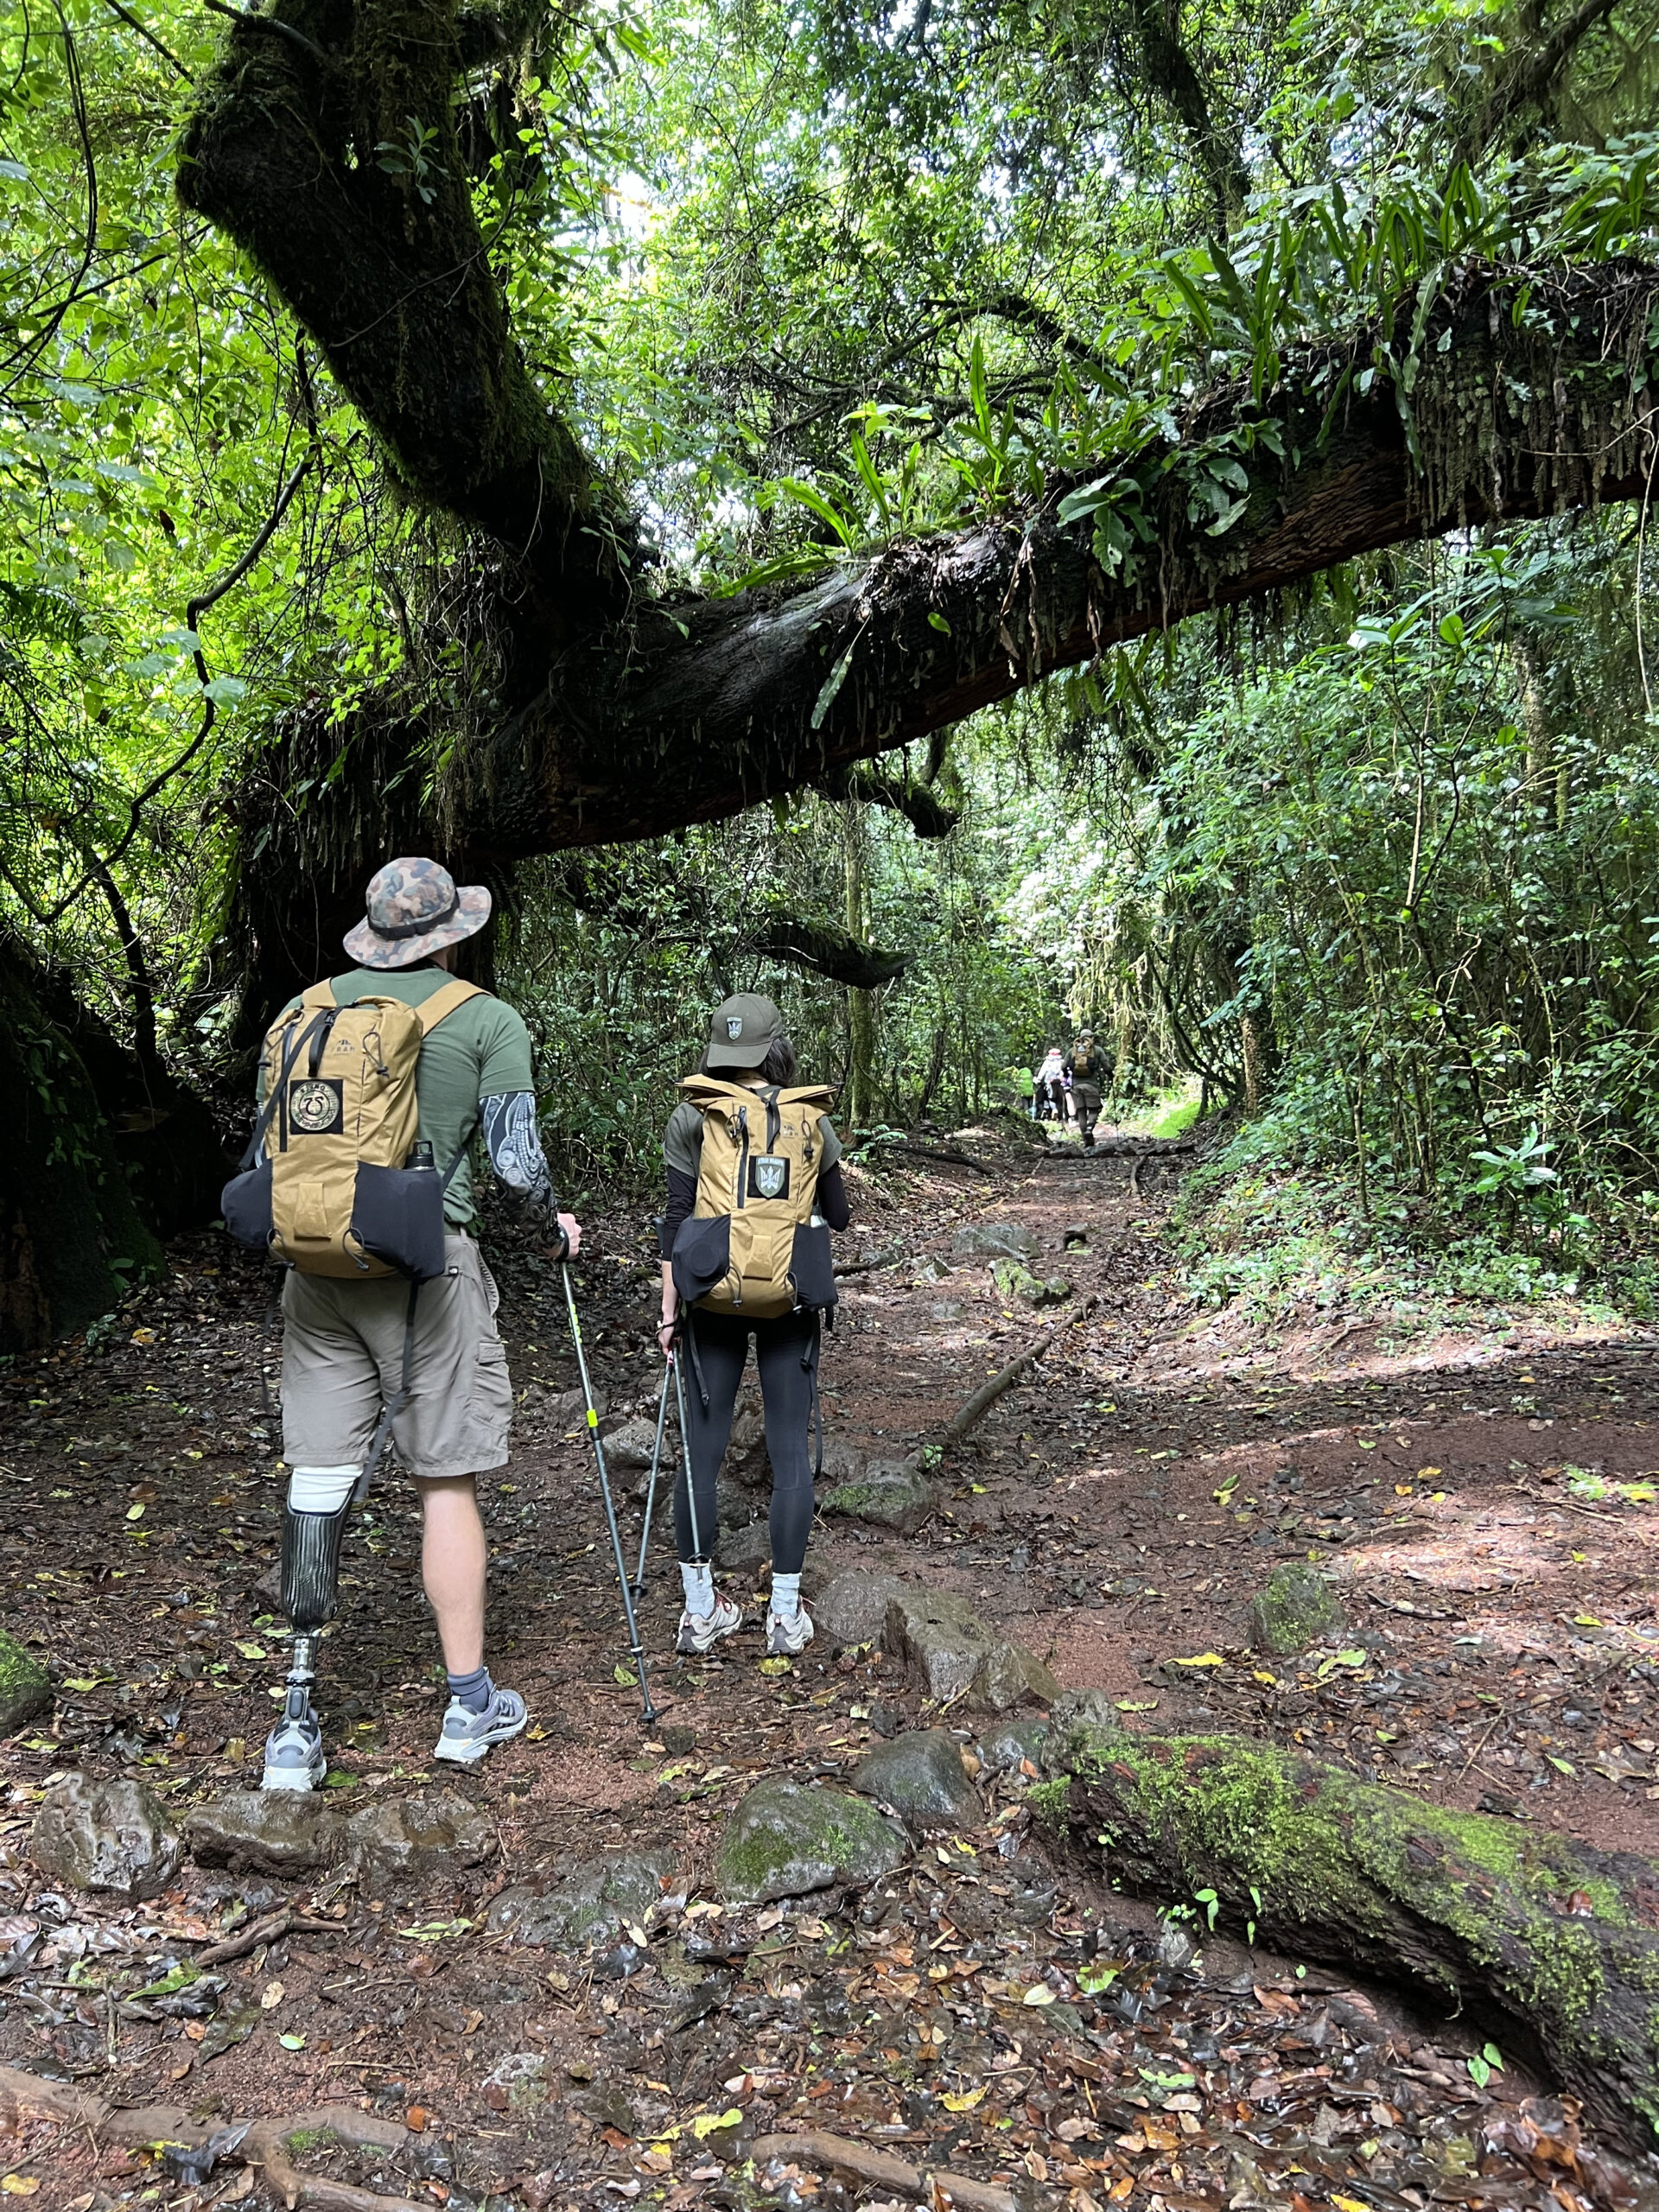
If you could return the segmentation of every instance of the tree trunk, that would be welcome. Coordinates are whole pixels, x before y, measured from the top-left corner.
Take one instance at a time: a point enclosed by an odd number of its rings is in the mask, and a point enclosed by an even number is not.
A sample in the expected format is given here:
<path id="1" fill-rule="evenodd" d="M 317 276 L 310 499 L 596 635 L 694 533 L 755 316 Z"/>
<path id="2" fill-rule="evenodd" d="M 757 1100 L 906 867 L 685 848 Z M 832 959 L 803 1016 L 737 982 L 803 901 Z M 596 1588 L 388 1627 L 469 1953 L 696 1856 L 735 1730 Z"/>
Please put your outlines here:
<path id="1" fill-rule="evenodd" d="M 41 1002 L 47 980 L 21 944 L 0 936 L 0 1124 L 6 1135 L 0 1154 L 0 1355 L 25 1351 L 81 1328 L 113 1308 L 134 1281 L 161 1268 L 161 1249 L 139 1214 L 105 1112 L 76 1046 Z"/>
<path id="2" fill-rule="evenodd" d="M 849 1052 L 847 1093 L 847 1116 L 849 1128 L 868 1128 L 874 1119 L 876 1027 L 874 991 L 855 983 L 848 988 Z M 867 873 L 866 829 L 859 803 L 851 799 L 845 807 L 845 918 L 848 935 L 859 944 L 868 943 L 868 899 Z"/>
<path id="3" fill-rule="evenodd" d="M 1135 1738 L 1084 1726 L 1049 1761 L 1061 1777 L 1046 1787 L 1045 1812 L 1076 1848 L 1114 1880 L 1163 1902 L 1215 1910 L 1228 1929 L 1255 1933 L 1290 1955 L 1322 1959 L 1408 1986 L 1421 1998 L 1463 2011 L 1513 2055 L 1540 2063 L 1559 2086 L 1582 2098 L 1597 2126 L 1612 2141 L 1651 2152 L 1659 2120 L 1659 1866 L 1630 1854 L 1605 1853 L 1504 1820 L 1453 1813 L 1278 1748 L 1237 1738 Z"/>

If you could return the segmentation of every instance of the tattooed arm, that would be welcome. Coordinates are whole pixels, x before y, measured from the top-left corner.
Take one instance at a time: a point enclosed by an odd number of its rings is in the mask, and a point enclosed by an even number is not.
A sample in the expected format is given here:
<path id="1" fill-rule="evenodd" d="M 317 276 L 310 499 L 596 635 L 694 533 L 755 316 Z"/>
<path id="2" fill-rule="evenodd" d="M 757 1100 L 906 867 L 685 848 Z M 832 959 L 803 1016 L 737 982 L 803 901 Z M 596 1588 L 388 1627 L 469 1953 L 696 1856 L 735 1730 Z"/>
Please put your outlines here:
<path id="1" fill-rule="evenodd" d="M 557 1257 L 572 1256 L 579 1247 L 581 1232 L 573 1217 L 559 1214 L 537 1126 L 534 1095 L 527 1091 L 487 1096 L 480 1100 L 480 1118 L 492 1166 L 507 1193 L 514 1211 L 532 1228 L 550 1233 L 558 1247 Z"/>

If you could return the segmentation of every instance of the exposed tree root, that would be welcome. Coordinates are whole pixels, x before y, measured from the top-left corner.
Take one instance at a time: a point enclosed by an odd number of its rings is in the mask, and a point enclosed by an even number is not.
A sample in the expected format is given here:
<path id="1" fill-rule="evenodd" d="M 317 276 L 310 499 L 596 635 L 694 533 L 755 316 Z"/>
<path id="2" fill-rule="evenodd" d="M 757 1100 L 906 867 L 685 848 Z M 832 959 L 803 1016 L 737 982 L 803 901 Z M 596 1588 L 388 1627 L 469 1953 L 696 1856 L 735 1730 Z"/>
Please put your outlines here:
<path id="1" fill-rule="evenodd" d="M 797 2134 L 774 2134 L 758 2139 L 753 2154 L 758 2166 L 774 2158 L 846 2174 L 861 2183 L 900 2192 L 931 2206 L 957 2205 L 965 2212 L 1016 2212 L 1016 2200 L 1009 2190 L 943 2170 L 924 2172 L 893 2154 L 824 2131 L 813 2130 Z"/>
<path id="2" fill-rule="evenodd" d="M 0 2066 L 0 2126 L 11 2130 L 41 2120 L 87 2133 L 101 2145 L 199 2153 L 218 2137 L 224 2141 L 215 2160 L 262 2169 L 267 2192 L 292 2212 L 430 2212 L 407 2197 L 366 2190 L 333 2178 L 307 2172 L 296 2164 L 291 2147 L 297 2139 L 327 2137 L 355 2147 L 396 2153 L 408 2140 L 404 2126 L 344 2105 L 322 2106 L 283 2117 L 265 2117 L 246 2123 L 205 2121 L 181 2107 L 119 2107 L 68 2083 L 49 2081 L 20 2069 Z"/>
<path id="3" fill-rule="evenodd" d="M 1039 1358 L 1065 1330 L 1084 1318 L 1102 1300 L 1101 1292 L 1089 1294 L 1071 1310 L 1047 1330 L 1028 1348 L 982 1385 L 962 1406 L 945 1426 L 941 1440 L 947 1445 L 959 1444 L 989 1409 L 1028 1367 Z"/>
<path id="4" fill-rule="evenodd" d="M 1659 2122 L 1659 1866 L 1632 1854 L 1601 1853 L 1565 1836 L 1497 1818 L 1457 1813 L 1268 1745 L 1235 1737 L 1155 1738 L 1084 1726 L 1051 1751 L 1045 1815 L 1114 1880 L 1164 1901 L 1212 1900 L 1217 1915 L 1294 1955 L 1338 1961 L 1460 2011 L 1580 2098 L 1610 2142 L 1651 2152 Z"/>
<path id="5" fill-rule="evenodd" d="M 258 1948 L 261 1943 L 270 1944 L 291 1933 L 339 1933 L 339 1923 L 308 1916 L 290 1907 L 284 1907 L 211 1944 L 197 1955 L 195 1963 L 199 1968 L 239 1958 Z"/>
<path id="6" fill-rule="evenodd" d="M 984 1176 L 994 1177 L 999 1173 L 995 1167 L 960 1150 L 908 1141 L 881 1144 L 880 1150 L 881 1159 L 922 1158 L 969 1168 Z"/>

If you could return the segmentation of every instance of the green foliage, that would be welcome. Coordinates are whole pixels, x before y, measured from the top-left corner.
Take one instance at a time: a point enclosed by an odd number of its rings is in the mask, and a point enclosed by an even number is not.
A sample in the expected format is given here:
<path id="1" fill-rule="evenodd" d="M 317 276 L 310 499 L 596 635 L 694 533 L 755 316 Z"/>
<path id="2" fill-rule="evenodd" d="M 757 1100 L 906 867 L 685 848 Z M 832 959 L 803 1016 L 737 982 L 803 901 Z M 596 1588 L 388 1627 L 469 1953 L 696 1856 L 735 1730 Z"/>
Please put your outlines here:
<path id="1" fill-rule="evenodd" d="M 1659 922 L 1651 912 L 1659 799 L 1644 607 L 1645 524 L 1606 518 L 1459 536 L 1443 553 L 1375 563 L 1217 634 L 1147 639 L 972 720 L 907 770 L 963 813 L 950 837 L 919 843 L 898 814 L 814 796 L 611 858 L 522 867 L 501 979 L 528 1014 L 561 1178 L 655 1182 L 658 1134 L 712 1000 L 733 987 L 775 992 L 810 1074 L 842 1080 L 857 1034 L 871 1052 L 866 1129 L 961 1122 L 1020 1096 L 1019 1069 L 1087 1017 L 1112 1057 L 1109 1110 L 1167 1135 L 1219 1108 L 1245 1117 L 1188 1198 L 1194 1296 L 1332 1301 L 1366 1279 L 1403 1330 L 1452 1293 L 1498 1303 L 1577 1290 L 1649 1302 L 1659 1152 Z M 645 519 L 655 588 L 756 586 L 1040 495 L 1087 531 L 1101 569 L 1151 595 L 1159 587 L 1153 512 L 1172 495 L 1226 569 L 1234 532 L 1273 511 L 1287 454 L 1268 403 L 1294 378 L 1336 429 L 1351 397 L 1386 391 L 1416 449 L 1415 400 L 1447 340 L 1435 297 L 1471 267 L 1506 272 L 1517 320 L 1563 258 L 1654 254 L 1659 140 L 1651 129 L 1656 0 L 1626 0 L 1553 50 L 1565 11 L 1443 0 L 1405 15 L 1357 0 L 1300 13 L 1238 0 L 1165 11 L 1208 111 L 1202 129 L 1174 99 L 1133 12 L 657 1 L 636 13 L 610 1 L 571 17 L 527 11 L 518 47 L 457 77 L 453 114 L 404 113 L 365 155 L 421 208 L 457 149 L 524 362 Z M 167 1056 L 214 1071 L 240 959 L 238 892 L 283 823 L 324 843 L 322 800 L 359 769 L 353 709 L 369 696 L 424 729 L 390 772 L 423 792 L 435 842 L 505 714 L 470 548 L 404 493 L 269 285 L 174 197 L 175 136 L 225 29 L 198 6 L 158 0 L 135 22 L 98 0 L 0 26 L 0 913 L 129 1036 L 153 996 Z M 897 980 L 860 997 L 747 946 L 764 913 L 833 918 L 907 962 Z M 278 774 L 280 718 L 323 701 L 327 747 L 303 773 Z M 207 602 L 306 464 L 277 529 L 234 588 Z M 819 727 L 855 664 L 847 647 L 817 695 Z"/>

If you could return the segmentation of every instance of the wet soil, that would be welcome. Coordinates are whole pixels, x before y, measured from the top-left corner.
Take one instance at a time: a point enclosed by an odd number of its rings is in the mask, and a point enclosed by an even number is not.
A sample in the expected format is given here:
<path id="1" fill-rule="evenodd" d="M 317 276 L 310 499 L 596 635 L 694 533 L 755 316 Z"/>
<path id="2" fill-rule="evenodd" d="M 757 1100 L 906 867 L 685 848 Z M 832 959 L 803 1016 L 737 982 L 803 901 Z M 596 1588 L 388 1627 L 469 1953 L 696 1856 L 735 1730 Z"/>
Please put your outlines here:
<path id="1" fill-rule="evenodd" d="M 971 1719 L 932 1710 L 880 1652 L 814 1646 L 787 1672 L 761 1673 L 764 1569 L 727 1584 L 750 1608 L 745 1631 L 707 1662 L 672 1655 L 680 1593 L 660 1529 L 642 1617 L 659 1720 L 642 1728 L 556 1271 L 503 1228 L 487 1240 L 518 1403 L 512 1465 L 480 1483 L 491 1531 L 491 1663 L 531 1701 L 526 1737 L 459 1779 L 431 1766 L 442 1680 L 419 1581 L 419 1515 L 395 1471 L 355 1522 L 321 1690 L 341 1806 L 443 1778 L 493 1814 L 499 1859 L 417 1898 L 368 1899 L 340 1878 L 298 1890 L 195 1869 L 145 1908 L 44 1895 L 26 1848 L 41 1792 L 70 1769 L 142 1778 L 172 1811 L 257 1777 L 286 1653 L 273 1605 L 282 1472 L 261 1387 L 264 1276 L 207 1235 L 175 1244 L 168 1282 L 137 1294 L 102 1341 L 66 1346 L 0 1376 L 0 1624 L 50 1663 L 55 1707 L 3 1748 L 0 1952 L 33 1920 L 49 1938 L 0 1988 L 0 2062 L 73 2077 L 124 2103 L 170 2100 L 243 2117 L 342 2099 L 419 2120 L 393 2173 L 320 2149 L 317 2169 L 448 2204 L 848 2201 L 817 2169 L 745 2164 L 757 2133 L 812 2125 L 1073 2204 L 1386 2206 L 1621 2202 L 1637 2185 L 1577 2142 L 1573 2117 L 1511 2063 L 1488 2077 L 1477 2038 L 1313 1967 L 1207 1935 L 1190 1899 L 1169 1923 L 1048 1853 L 1019 1774 L 983 1782 L 983 1825 L 919 1847 L 911 1867 L 874 1890 L 755 1914 L 719 1910 L 711 1860 L 723 1815 L 760 1774 L 840 1775 L 883 1728 Z M 1035 1154 L 1017 1132 L 959 1134 L 991 1175 L 918 1159 L 858 1175 L 842 1306 L 823 1362 L 828 1433 L 887 1457 L 912 1451 L 1055 1316 L 1005 1304 L 986 1266 L 950 1257 L 964 1223 L 1015 1221 L 1041 1239 L 1041 1272 L 1105 1294 L 940 1465 L 944 1507 L 914 1538 L 819 1519 L 805 1588 L 855 1563 L 959 1591 L 1047 1660 L 1065 1687 L 1108 1691 L 1130 1728 L 1232 1728 L 1307 1749 L 1421 1796 L 1659 1856 L 1657 1541 L 1658 1395 L 1650 1348 L 1620 1330 L 1463 1329 L 1392 1351 L 1343 1315 L 1277 1337 L 1188 1304 L 1160 1233 L 1175 1160 Z M 644 1840 L 672 1842 L 682 1861 L 648 1927 L 595 1958 L 510 1947 L 483 1929 L 493 1891 Z M 607 1423 L 657 1408 L 656 1267 L 644 1205 L 596 1217 L 578 1279 Z M 207 2202 L 247 2182 L 233 2163 L 200 2183 L 39 2127 L 0 2142 L 8 2191 L 46 2203 Z M 293 1893 L 334 1923 L 226 1967 L 216 2018 L 143 2016 L 130 1998 L 191 1948 Z M 1249 1650 L 1248 1604 L 1277 1561 L 1312 1559 L 1337 1578 L 1344 1632 L 1300 1662 Z M 615 1477 L 632 1553 L 641 1478 Z"/>

